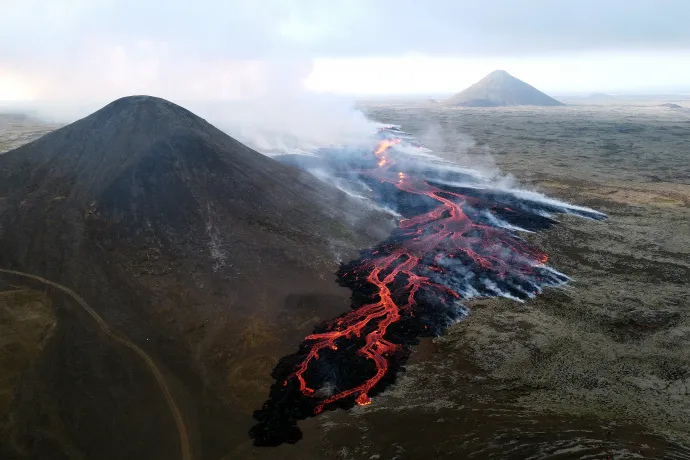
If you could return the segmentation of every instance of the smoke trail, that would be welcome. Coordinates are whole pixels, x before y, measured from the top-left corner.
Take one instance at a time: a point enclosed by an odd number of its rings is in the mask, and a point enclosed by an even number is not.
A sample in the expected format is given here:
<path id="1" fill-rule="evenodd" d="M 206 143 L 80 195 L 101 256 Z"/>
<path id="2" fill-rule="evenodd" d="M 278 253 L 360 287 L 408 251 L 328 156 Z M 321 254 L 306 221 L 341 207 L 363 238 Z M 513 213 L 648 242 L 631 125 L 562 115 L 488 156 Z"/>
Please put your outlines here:
<path id="1" fill-rule="evenodd" d="M 278 160 L 301 167 L 357 193 L 365 199 L 400 214 L 399 227 L 376 247 L 362 251 L 358 259 L 342 265 L 338 273 L 339 282 L 352 290 L 352 310 L 315 328 L 294 354 L 284 357 L 275 368 L 272 374 L 276 381 L 263 408 L 254 413 L 258 424 L 249 432 L 257 445 L 269 446 L 298 441 L 302 437 L 296 420 L 317 415 L 325 410 L 371 404 L 373 397 L 391 383 L 420 337 L 439 336 L 449 325 L 466 317 L 469 311 L 462 301 L 478 297 L 504 297 L 520 302 L 533 298 L 546 288 L 562 286 L 570 279 L 547 265 L 548 255 L 524 241 L 518 233 L 540 231 L 556 224 L 551 214 L 568 213 L 602 221 L 605 215 L 593 210 L 550 199 L 540 194 L 510 188 L 471 169 L 458 167 L 432 155 L 397 126 L 380 129 L 371 144 L 323 148 L 310 155 L 281 155 Z"/>

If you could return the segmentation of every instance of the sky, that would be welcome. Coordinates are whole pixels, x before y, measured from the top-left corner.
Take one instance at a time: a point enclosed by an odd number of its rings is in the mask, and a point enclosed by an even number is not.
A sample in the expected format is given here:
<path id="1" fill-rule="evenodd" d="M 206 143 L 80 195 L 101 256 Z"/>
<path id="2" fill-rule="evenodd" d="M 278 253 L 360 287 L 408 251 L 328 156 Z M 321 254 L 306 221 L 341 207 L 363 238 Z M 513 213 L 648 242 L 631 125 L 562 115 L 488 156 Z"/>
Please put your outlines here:
<path id="1" fill-rule="evenodd" d="M 442 94 L 460 91 L 494 69 L 502 69 L 553 95 L 577 92 L 642 93 L 647 92 L 690 92 L 690 2 L 686 0 L 388 0 L 21 0 L 0 0 L 0 101 L 107 100 L 130 94 L 148 94 L 175 99 L 233 100 L 302 92 L 363 96 L 394 94 Z"/>

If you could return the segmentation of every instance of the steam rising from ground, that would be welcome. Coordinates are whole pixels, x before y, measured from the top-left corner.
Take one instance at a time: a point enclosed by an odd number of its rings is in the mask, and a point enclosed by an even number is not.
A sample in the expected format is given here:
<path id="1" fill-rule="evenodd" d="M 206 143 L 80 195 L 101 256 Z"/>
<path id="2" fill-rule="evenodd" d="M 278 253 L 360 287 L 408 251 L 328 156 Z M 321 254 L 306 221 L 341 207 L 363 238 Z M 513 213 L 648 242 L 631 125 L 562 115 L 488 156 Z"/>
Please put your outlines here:
<path id="1" fill-rule="evenodd" d="M 320 149 L 328 147 L 358 144 L 369 140 L 379 124 L 367 119 L 364 114 L 354 109 L 351 101 L 333 96 L 318 96 L 308 93 L 296 93 L 233 101 L 208 103 L 192 103 L 189 107 L 200 115 L 232 136 L 260 152 L 270 156 L 284 154 L 310 154 Z"/>
<path id="2" fill-rule="evenodd" d="M 328 143 L 325 137 L 292 136 L 292 140 L 298 148 L 281 148 L 280 139 L 287 137 L 276 130 L 276 137 L 255 137 L 254 142 L 264 142 L 268 149 L 263 151 L 276 156 L 280 161 L 295 165 L 310 172 L 322 180 L 341 189 L 350 195 L 366 200 L 371 188 L 360 180 L 358 171 L 368 166 L 368 159 L 362 156 L 362 152 L 372 152 L 376 150 L 381 138 L 394 139 L 395 165 L 401 170 L 419 177 L 423 177 L 440 186 L 485 190 L 484 194 L 493 194 L 511 197 L 522 206 L 537 210 L 542 217 L 551 218 L 554 213 L 573 213 L 584 217 L 597 218 L 605 216 L 591 209 L 574 205 L 550 198 L 541 193 L 520 188 L 514 176 L 503 174 L 494 166 L 487 166 L 493 163 L 488 153 L 478 161 L 479 168 L 470 167 L 471 159 L 467 155 L 462 165 L 441 158 L 410 134 L 403 131 L 400 126 L 383 124 L 366 119 L 360 112 L 342 112 L 348 117 L 341 119 L 349 122 L 344 130 L 336 122 L 328 121 L 328 126 L 335 134 Z M 385 203 L 377 201 L 379 208 L 400 215 L 395 202 Z M 527 231 L 504 222 L 496 222 L 497 226 L 512 230 Z M 456 146 L 461 150 L 473 143 L 469 136 L 463 140 L 463 146 Z M 431 129 L 425 135 L 426 140 L 435 134 Z M 254 134 L 263 132 L 259 127 Z M 318 148 L 308 148 L 320 144 Z"/>
<path id="3" fill-rule="evenodd" d="M 320 148 L 309 155 L 287 154 L 278 157 L 279 161 L 302 168 L 348 192 L 400 215 L 398 227 L 384 242 L 362 252 L 357 260 L 343 264 L 338 272 L 338 282 L 352 290 L 352 311 L 317 326 L 295 353 L 281 359 L 272 374 L 276 381 L 264 406 L 254 414 L 258 424 L 249 432 L 257 445 L 270 446 L 297 441 L 302 437 L 296 421 L 338 407 L 372 404 L 371 397 L 392 383 L 418 338 L 442 335 L 449 325 L 466 317 L 468 311 L 462 300 L 480 297 L 503 297 L 522 302 L 541 293 L 543 288 L 561 286 L 570 280 L 567 276 L 547 266 L 549 256 L 526 242 L 518 233 L 545 230 L 557 223 L 551 216 L 557 213 L 567 213 L 598 220 L 607 216 L 593 210 L 550 199 L 537 193 L 515 190 L 507 184 L 472 169 L 458 166 L 438 158 L 397 126 L 388 126 L 378 130 L 369 142 Z"/>

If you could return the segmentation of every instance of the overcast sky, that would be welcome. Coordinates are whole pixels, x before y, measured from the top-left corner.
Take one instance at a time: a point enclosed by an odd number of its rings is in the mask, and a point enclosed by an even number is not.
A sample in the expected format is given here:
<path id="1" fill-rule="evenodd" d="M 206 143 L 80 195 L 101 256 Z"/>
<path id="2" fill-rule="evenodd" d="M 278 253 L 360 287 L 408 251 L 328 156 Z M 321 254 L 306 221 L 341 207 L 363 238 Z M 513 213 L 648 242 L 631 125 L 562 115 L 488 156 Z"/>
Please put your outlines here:
<path id="1" fill-rule="evenodd" d="M 576 91 L 630 92 L 690 91 L 690 0 L 677 0 L 226 0 L 164 1 L 149 0 L 0 0 L 0 99 L 108 99 L 138 92 L 179 99 L 249 97 L 264 94 L 308 90 L 346 94 L 447 93 L 461 90 L 493 69 L 501 68 L 539 88 L 555 94 Z"/>

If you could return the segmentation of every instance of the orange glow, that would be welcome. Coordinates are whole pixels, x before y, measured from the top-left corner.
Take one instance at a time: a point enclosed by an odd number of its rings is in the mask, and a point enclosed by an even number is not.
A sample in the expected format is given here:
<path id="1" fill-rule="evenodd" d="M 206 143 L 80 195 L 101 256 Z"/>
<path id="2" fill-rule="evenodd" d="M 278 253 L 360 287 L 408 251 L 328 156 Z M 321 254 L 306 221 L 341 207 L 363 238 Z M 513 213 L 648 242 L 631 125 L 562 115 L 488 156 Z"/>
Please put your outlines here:
<path id="1" fill-rule="evenodd" d="M 361 406 L 367 405 L 371 404 L 371 399 L 365 393 L 361 393 L 356 399 L 356 403 Z"/>
<path id="2" fill-rule="evenodd" d="M 378 156 L 379 155 L 383 153 L 389 148 L 394 145 L 401 143 L 401 139 L 390 139 L 382 140 L 379 144 L 377 148 L 374 153 Z"/>
<path id="3" fill-rule="evenodd" d="M 400 191 L 413 195 L 424 196 L 438 203 L 435 208 L 410 218 L 401 220 L 399 224 L 400 234 L 407 243 L 390 249 L 388 254 L 366 260 L 357 270 L 367 270 L 366 283 L 374 287 L 377 294 L 372 302 L 361 306 L 341 316 L 327 330 L 309 334 L 305 340 L 309 342 L 308 351 L 290 377 L 296 379 L 303 396 L 317 398 L 315 389 L 308 386 L 306 375 L 313 362 L 319 360 L 321 351 L 327 349 L 337 350 L 336 342 L 361 338 L 363 343 L 356 353 L 374 363 L 374 371 L 363 382 L 319 400 L 314 410 L 315 415 L 322 412 L 325 407 L 337 401 L 353 397 L 358 405 L 368 405 L 372 402 L 368 394 L 379 383 L 389 370 L 391 356 L 404 348 L 400 345 L 385 339 L 389 326 L 401 320 L 402 316 L 414 313 L 417 306 L 417 293 L 432 290 L 445 302 L 459 300 L 462 296 L 451 288 L 437 282 L 431 277 L 421 274 L 419 269 L 427 256 L 445 245 L 453 249 L 449 258 L 462 254 L 482 270 L 493 272 L 501 279 L 511 270 L 510 261 L 500 254 L 507 251 L 541 262 L 548 260 L 548 256 L 496 228 L 473 222 L 462 208 L 473 198 L 437 187 L 424 180 L 406 176 L 403 172 L 390 170 L 396 159 L 384 155 L 387 149 L 400 142 L 400 139 L 383 140 L 375 151 L 379 168 L 367 171 L 371 178 L 395 185 Z M 427 270 L 443 274 L 443 267 L 428 264 Z M 406 280 L 397 286 L 396 280 Z M 401 292 L 408 293 L 403 298 Z"/>

